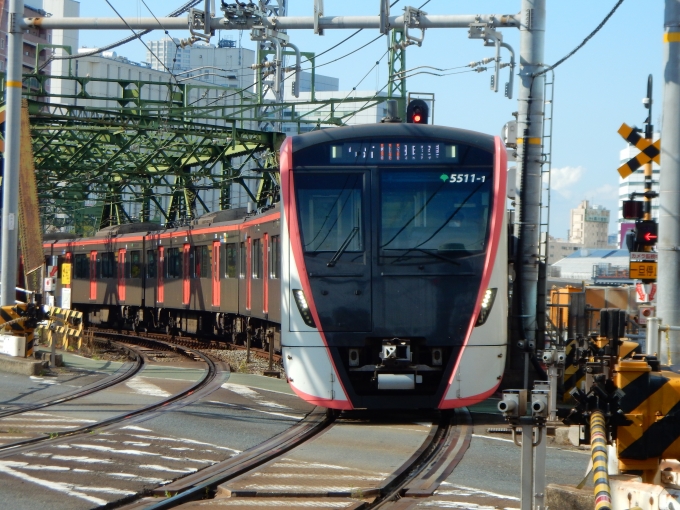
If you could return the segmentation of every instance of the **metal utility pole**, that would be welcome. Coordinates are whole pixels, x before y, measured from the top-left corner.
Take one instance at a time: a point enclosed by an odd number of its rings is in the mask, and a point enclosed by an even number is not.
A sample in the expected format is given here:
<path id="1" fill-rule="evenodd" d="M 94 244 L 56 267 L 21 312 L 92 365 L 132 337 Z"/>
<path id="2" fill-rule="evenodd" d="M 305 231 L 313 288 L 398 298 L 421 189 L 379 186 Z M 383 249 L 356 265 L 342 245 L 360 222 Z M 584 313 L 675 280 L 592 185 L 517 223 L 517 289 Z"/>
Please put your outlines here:
<path id="1" fill-rule="evenodd" d="M 664 84 L 662 132 L 662 141 L 659 206 L 658 274 L 657 316 L 661 318 L 665 324 L 680 326 L 680 253 L 680 19 L 680 0 L 666 0 L 664 20 Z M 680 333 L 669 332 L 670 344 L 668 349 L 661 348 L 661 363 L 677 364 L 680 359 Z"/>
<path id="2" fill-rule="evenodd" d="M 11 0 L 9 5 L 8 52 L 6 87 L 6 112 L 4 168 L 3 182 L 2 243 L 0 269 L 0 306 L 14 305 L 17 269 L 18 207 L 19 185 L 19 170 L 22 80 L 23 32 L 22 26 L 24 7 L 24 0 Z"/>
<path id="3" fill-rule="evenodd" d="M 516 324 L 520 326 L 517 339 L 525 351 L 525 388 L 528 387 L 528 367 L 530 354 L 536 347 L 536 331 L 537 327 L 536 316 L 539 275 L 539 241 L 540 227 L 541 173 L 543 157 L 542 139 L 544 110 L 544 75 L 536 76 L 544 60 L 544 49 L 546 18 L 546 0 L 522 0 L 520 19 L 520 56 L 517 147 L 517 221 L 515 225 L 515 234 L 518 242 L 515 260 L 517 276 L 514 286 Z"/>

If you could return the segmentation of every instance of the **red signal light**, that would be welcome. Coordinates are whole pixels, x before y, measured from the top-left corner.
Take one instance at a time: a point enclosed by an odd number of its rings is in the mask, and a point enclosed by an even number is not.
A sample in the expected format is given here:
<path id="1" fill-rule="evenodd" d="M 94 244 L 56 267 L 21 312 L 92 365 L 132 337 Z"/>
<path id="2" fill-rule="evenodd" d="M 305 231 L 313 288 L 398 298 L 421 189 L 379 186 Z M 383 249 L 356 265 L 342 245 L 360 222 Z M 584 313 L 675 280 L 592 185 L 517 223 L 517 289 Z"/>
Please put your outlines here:
<path id="1" fill-rule="evenodd" d="M 422 119 L 421 115 L 417 113 L 418 114 L 414 114 L 413 119 L 413 123 L 419 123 L 423 120 Z"/>
<path id="2" fill-rule="evenodd" d="M 644 239 L 647 241 L 651 241 L 653 239 L 657 239 L 657 236 L 652 234 L 653 233 L 648 232 L 644 235 Z"/>

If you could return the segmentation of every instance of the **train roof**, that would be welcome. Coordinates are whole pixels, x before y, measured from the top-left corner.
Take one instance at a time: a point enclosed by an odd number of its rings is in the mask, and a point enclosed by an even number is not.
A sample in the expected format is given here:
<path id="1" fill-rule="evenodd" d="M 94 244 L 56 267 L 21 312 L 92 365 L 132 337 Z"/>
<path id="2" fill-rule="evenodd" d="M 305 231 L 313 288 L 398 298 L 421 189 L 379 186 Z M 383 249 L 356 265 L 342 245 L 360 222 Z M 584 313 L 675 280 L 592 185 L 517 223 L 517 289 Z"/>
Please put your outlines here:
<path id="1" fill-rule="evenodd" d="M 109 237 L 133 233 L 148 232 L 156 231 L 161 229 L 160 224 L 149 222 L 140 222 L 138 223 L 131 223 L 111 226 L 103 228 L 96 233 L 94 237 Z"/>
<path id="2" fill-rule="evenodd" d="M 64 240 L 75 239 L 78 237 L 76 234 L 67 232 L 51 232 L 43 234 L 43 241 L 46 242 Z"/>
<path id="3" fill-rule="evenodd" d="M 457 142 L 479 147 L 490 152 L 495 150 L 494 136 L 464 129 L 433 125 L 394 123 L 385 123 L 381 124 L 365 124 L 361 125 L 337 127 L 319 130 L 292 136 L 293 152 L 316 145 L 340 140 L 355 139 L 372 139 L 386 137 L 417 137 L 435 139 L 456 140 Z"/>
<path id="4" fill-rule="evenodd" d="M 243 207 L 244 208 L 237 208 L 229 209 L 208 213 L 196 219 L 193 223 L 193 225 L 203 227 L 211 225 L 215 223 L 219 223 L 237 220 L 245 218 L 248 215 L 247 208 Z"/>

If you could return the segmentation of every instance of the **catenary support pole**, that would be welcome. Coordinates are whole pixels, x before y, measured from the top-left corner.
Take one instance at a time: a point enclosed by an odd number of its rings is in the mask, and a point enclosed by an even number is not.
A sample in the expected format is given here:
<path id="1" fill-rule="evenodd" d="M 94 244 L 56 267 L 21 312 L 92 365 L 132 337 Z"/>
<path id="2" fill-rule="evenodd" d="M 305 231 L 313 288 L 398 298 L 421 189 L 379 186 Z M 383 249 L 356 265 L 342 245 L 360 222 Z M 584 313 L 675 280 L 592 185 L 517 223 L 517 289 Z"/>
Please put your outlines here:
<path id="1" fill-rule="evenodd" d="M 11 0 L 9 6 L 7 75 L 5 84 L 6 88 L 6 98 L 5 150 L 4 159 L 2 227 L 2 243 L 0 269 L 0 306 L 14 305 L 17 274 L 17 264 L 19 173 L 20 136 L 22 79 L 23 32 L 21 26 L 24 8 L 24 0 Z"/>
<path id="2" fill-rule="evenodd" d="M 666 0 L 664 22 L 664 82 L 661 159 L 659 209 L 658 274 L 657 316 L 663 318 L 664 323 L 680 326 L 680 253 L 680 19 L 680 0 Z M 670 361 L 676 365 L 680 359 L 680 333 L 670 332 L 670 346 L 669 350 L 661 349 L 661 361 L 665 364 Z"/>
<path id="3" fill-rule="evenodd" d="M 536 316 L 539 263 L 539 236 L 541 188 L 542 142 L 544 103 L 544 75 L 533 76 L 541 70 L 544 57 L 544 50 L 546 15 L 546 0 L 522 0 L 520 19 L 520 60 L 518 105 L 517 208 L 517 220 L 514 231 L 518 241 L 518 252 L 516 256 L 515 266 L 519 271 L 519 277 L 515 284 L 519 286 L 519 302 L 515 309 L 515 313 L 521 316 L 522 328 L 519 333 L 525 343 L 527 351 L 535 349 Z"/>

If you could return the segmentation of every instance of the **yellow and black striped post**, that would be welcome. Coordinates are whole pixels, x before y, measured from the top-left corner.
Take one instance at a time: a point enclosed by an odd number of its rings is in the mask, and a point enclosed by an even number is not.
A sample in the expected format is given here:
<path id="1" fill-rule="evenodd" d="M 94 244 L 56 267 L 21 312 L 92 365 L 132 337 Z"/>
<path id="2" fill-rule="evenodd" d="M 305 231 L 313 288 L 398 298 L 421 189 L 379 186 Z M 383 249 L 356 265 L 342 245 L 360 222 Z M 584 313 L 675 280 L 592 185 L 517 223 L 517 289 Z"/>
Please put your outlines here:
<path id="1" fill-rule="evenodd" d="M 591 452 L 593 467 L 593 481 L 595 500 L 595 510 L 611 510 L 611 496 L 608 472 L 607 469 L 608 465 L 607 450 L 606 426 L 604 414 L 599 410 L 592 413 L 590 419 Z"/>
<path id="2" fill-rule="evenodd" d="M 10 331 L 14 336 L 24 336 L 26 340 L 26 349 L 25 353 L 26 357 L 33 357 L 34 341 L 34 337 L 32 333 L 28 335 L 24 324 L 27 319 L 28 318 L 21 314 L 25 311 L 18 306 L 8 306 L 4 307 L 0 307 L 0 327 Z"/>

